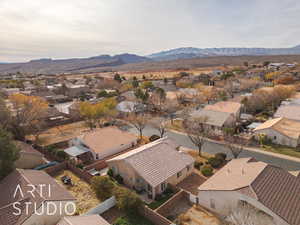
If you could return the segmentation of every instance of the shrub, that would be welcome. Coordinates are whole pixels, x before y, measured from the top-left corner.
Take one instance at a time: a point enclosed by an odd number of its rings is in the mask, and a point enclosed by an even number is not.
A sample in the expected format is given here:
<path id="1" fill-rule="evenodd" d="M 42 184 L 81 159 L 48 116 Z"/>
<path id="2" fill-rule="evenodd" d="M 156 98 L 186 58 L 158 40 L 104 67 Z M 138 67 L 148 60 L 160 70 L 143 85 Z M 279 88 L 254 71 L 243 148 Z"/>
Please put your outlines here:
<path id="1" fill-rule="evenodd" d="M 200 167 L 204 164 L 201 162 L 195 161 L 194 166 L 196 169 L 200 170 Z"/>
<path id="2" fill-rule="evenodd" d="M 104 90 L 102 91 L 100 91 L 97 96 L 99 98 L 103 97 L 107 97 L 108 95 L 108 93 Z"/>
<path id="3" fill-rule="evenodd" d="M 69 159 L 69 155 L 65 152 L 63 150 L 59 150 L 56 152 L 56 156 L 61 159 L 64 160 L 65 160 Z"/>
<path id="4" fill-rule="evenodd" d="M 99 198 L 103 201 L 112 196 L 113 189 L 115 185 L 114 184 L 112 180 L 109 177 L 105 176 L 97 176 L 92 178 L 92 182 L 91 185 L 97 196 Z"/>
<path id="5" fill-rule="evenodd" d="M 211 166 L 207 165 L 206 165 L 202 167 L 201 172 L 203 175 L 207 177 L 212 175 L 213 173 L 213 168 Z"/>
<path id="6" fill-rule="evenodd" d="M 113 172 L 114 171 L 110 168 L 107 173 L 107 174 L 109 177 L 113 177 L 114 176 Z"/>
<path id="7" fill-rule="evenodd" d="M 221 159 L 214 157 L 212 157 L 208 159 L 208 163 L 214 168 L 218 168 L 222 165 L 223 161 Z"/>
<path id="8" fill-rule="evenodd" d="M 77 164 L 76 167 L 80 169 L 83 169 L 84 166 L 81 164 Z"/>
<path id="9" fill-rule="evenodd" d="M 113 225 L 130 225 L 130 224 L 127 220 L 122 217 L 119 217 L 114 223 Z"/>
<path id="10" fill-rule="evenodd" d="M 115 179 L 119 184 L 123 184 L 124 183 L 123 179 L 121 175 L 117 174 L 115 177 Z"/>
<path id="11" fill-rule="evenodd" d="M 216 155 L 215 153 L 215 158 L 221 159 L 223 162 L 226 160 L 227 155 L 224 153 L 217 153 Z"/>
<path id="12" fill-rule="evenodd" d="M 172 194 L 175 192 L 169 187 L 167 187 L 165 191 L 164 190 L 163 194 L 168 195 Z"/>
<path id="13" fill-rule="evenodd" d="M 141 206 L 142 202 L 138 195 L 135 193 L 126 188 L 118 186 L 117 185 L 114 189 L 113 193 L 116 198 L 116 203 L 117 207 L 121 210 L 125 210 L 129 212 L 136 212 L 139 207 Z"/>
<path id="14" fill-rule="evenodd" d="M 153 135 L 149 138 L 150 142 L 152 142 L 156 140 L 160 139 L 160 136 L 153 134 L 155 135 Z"/>

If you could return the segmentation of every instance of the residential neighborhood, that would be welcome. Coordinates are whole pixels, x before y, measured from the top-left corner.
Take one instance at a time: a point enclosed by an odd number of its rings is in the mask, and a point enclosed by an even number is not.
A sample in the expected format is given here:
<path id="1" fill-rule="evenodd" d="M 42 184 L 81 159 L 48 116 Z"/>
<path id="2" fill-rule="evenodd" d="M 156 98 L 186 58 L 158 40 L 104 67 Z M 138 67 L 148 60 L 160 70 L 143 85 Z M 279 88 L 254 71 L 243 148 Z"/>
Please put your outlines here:
<path id="1" fill-rule="evenodd" d="M 24 78 L 24 84 L 29 85 L 31 93 L 22 93 L 22 88 L 9 92 L 4 84 L 2 91 L 0 120 L 2 125 L 1 141 L 7 143 L 7 151 L 12 151 L 8 169 L 1 181 L 2 194 L 0 211 L 1 225 L 14 224 L 34 225 L 120 224 L 124 222 L 135 225 L 144 224 L 164 225 L 171 224 L 195 224 L 198 219 L 207 224 L 234 224 L 233 219 L 241 215 L 252 214 L 267 225 L 299 225 L 300 189 L 300 125 L 296 115 L 299 97 L 298 87 L 294 84 L 277 84 L 271 85 L 263 80 L 259 86 L 250 80 L 246 90 L 241 87 L 241 81 L 236 79 L 243 74 L 237 73 L 229 79 L 220 79 L 220 74 L 213 71 L 204 75 L 205 79 L 194 78 L 197 75 L 182 72 L 168 80 L 130 78 L 119 82 L 118 74 L 110 79 L 101 79 L 91 76 L 87 85 L 87 78 L 76 78 L 76 82 L 71 78 L 69 86 L 67 81 L 52 81 L 51 87 L 35 88 L 34 82 Z M 40 213 L 41 209 L 47 210 L 46 202 L 54 202 L 62 208 L 60 213 L 50 216 Z M 33 196 L 28 185 L 49 185 L 48 193 L 36 188 Z M 263 70 L 268 78 L 274 67 L 265 67 L 260 70 L 259 78 Z M 27 202 L 33 202 L 36 208 L 29 207 L 30 215 L 26 213 Z M 20 215 L 10 214 L 18 209 L 16 202 L 20 202 Z M 76 208 L 69 214 L 65 204 Z M 58 93 L 61 97 L 48 98 L 52 93 Z M 253 69 L 243 68 L 248 73 Z M 121 90 L 119 85 L 128 87 Z M 38 82 L 48 83 L 46 79 Z M 251 72 L 251 76 L 255 76 L 255 72 Z M 292 70 L 288 67 L 282 70 Z M 134 215 L 130 209 L 135 209 Z"/>

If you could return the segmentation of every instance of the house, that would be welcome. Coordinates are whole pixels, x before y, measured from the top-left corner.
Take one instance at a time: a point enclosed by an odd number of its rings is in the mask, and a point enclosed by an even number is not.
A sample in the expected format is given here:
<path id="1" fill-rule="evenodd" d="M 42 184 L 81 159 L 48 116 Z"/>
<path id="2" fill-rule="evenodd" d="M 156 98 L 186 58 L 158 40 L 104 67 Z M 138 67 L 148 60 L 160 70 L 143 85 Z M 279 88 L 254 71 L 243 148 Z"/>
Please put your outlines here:
<path id="1" fill-rule="evenodd" d="M 232 113 L 216 111 L 208 110 L 202 109 L 204 110 L 198 110 L 191 113 L 192 118 L 202 118 L 203 122 L 202 123 L 212 131 L 216 133 L 222 133 L 225 127 L 226 128 L 231 128 L 235 127 L 236 119 Z"/>
<path id="2" fill-rule="evenodd" d="M 275 143 L 282 145 L 288 145 L 286 146 L 296 147 L 299 145 L 300 141 L 300 122 L 281 117 L 279 118 L 269 120 L 262 124 L 257 127 L 253 130 L 255 135 L 257 139 L 262 135 L 265 135 Z"/>
<path id="3" fill-rule="evenodd" d="M 35 149 L 30 145 L 24 142 L 18 141 L 16 141 L 16 145 L 20 150 L 20 155 L 19 159 L 15 162 L 15 166 L 18 168 L 25 169 L 31 169 L 36 167 L 44 163 L 45 162 L 43 154 L 38 151 Z"/>
<path id="4" fill-rule="evenodd" d="M 42 171 L 17 169 L 11 173 L 0 182 L 0 225 L 54 225 L 63 217 L 67 215 L 72 215 L 76 212 L 75 198 L 62 186 L 56 182 L 57 181 Z"/>
<path id="5" fill-rule="evenodd" d="M 282 117 L 300 122 L 300 105 L 294 104 L 291 104 L 287 105 L 282 105 L 279 107 L 274 115 L 275 118 L 279 118 Z"/>
<path id="6" fill-rule="evenodd" d="M 242 105 L 241 104 L 237 102 L 225 101 L 221 101 L 214 104 L 205 106 L 204 110 L 209 110 L 213 111 L 229 113 L 233 114 L 234 116 L 237 120 L 240 118 L 241 110 Z"/>
<path id="7" fill-rule="evenodd" d="M 3 88 L 2 91 L 6 96 L 9 96 L 15 94 L 19 94 L 21 92 L 20 88 Z"/>
<path id="8" fill-rule="evenodd" d="M 82 216 L 79 216 L 65 217 L 61 219 L 57 225 L 109 225 L 109 223 L 104 219 L 101 216 L 97 215 L 86 215 Z"/>
<path id="9" fill-rule="evenodd" d="M 81 94 L 89 91 L 89 87 L 86 85 L 80 85 L 68 84 L 66 85 L 67 89 L 66 95 L 72 98 L 80 96 Z"/>
<path id="10" fill-rule="evenodd" d="M 117 110 L 122 113 L 139 112 L 141 112 L 145 110 L 146 106 L 143 104 L 137 102 L 127 101 L 123 101 L 119 103 L 116 107 Z"/>
<path id="11" fill-rule="evenodd" d="M 231 211 L 243 205 L 249 205 L 263 212 L 273 219 L 275 225 L 300 225 L 300 183 L 299 179 L 283 169 L 257 161 L 252 158 L 242 158 L 240 159 L 234 159 L 216 173 L 199 187 L 198 198 L 199 204 L 223 216 L 229 215 Z"/>
<path id="12" fill-rule="evenodd" d="M 168 184 L 175 185 L 191 174 L 193 170 L 194 160 L 191 156 L 183 152 L 177 150 L 177 145 L 172 141 L 166 137 L 152 142 L 133 150 L 115 157 L 106 161 L 106 162 L 112 170 L 114 175 L 120 175 L 123 179 L 125 185 L 138 191 L 147 193 L 149 199 L 153 199 L 165 191 Z"/>
<path id="13" fill-rule="evenodd" d="M 110 156 L 114 155 L 130 148 L 136 145 L 138 140 L 137 136 L 127 132 L 121 130 L 116 127 L 111 126 L 109 127 L 95 129 L 77 137 L 70 141 L 70 145 L 78 147 L 81 149 L 87 150 L 91 153 L 93 160 L 103 159 Z"/>

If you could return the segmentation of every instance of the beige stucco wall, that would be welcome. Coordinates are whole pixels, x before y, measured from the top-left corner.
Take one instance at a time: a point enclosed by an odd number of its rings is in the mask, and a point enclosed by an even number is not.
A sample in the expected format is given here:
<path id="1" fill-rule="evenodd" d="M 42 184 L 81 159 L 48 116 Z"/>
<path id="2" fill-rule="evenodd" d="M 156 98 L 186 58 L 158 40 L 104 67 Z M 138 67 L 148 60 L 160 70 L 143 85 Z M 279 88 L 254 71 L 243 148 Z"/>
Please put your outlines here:
<path id="1" fill-rule="evenodd" d="M 45 162 L 42 155 L 35 154 L 22 152 L 20 154 L 20 158 L 15 162 L 15 166 L 18 168 L 25 169 L 31 169 L 36 167 L 44 163 Z"/>
<path id="2" fill-rule="evenodd" d="M 134 169 L 124 161 L 123 160 L 119 160 L 117 161 L 107 161 L 108 166 L 113 169 L 114 172 L 117 171 L 117 173 L 121 175 L 123 179 L 125 185 L 131 188 L 139 186 L 145 188 L 143 189 L 147 189 L 147 183 L 140 175 L 136 173 Z M 170 183 L 168 184 L 176 185 L 192 173 L 194 168 L 193 163 L 189 165 L 190 169 L 189 168 L 189 172 L 186 167 L 181 171 L 181 176 L 177 178 L 177 173 L 172 176 L 165 181 L 166 184 Z M 160 185 L 153 187 L 155 190 L 155 194 L 161 194 L 163 191 Z M 139 184 L 137 181 L 139 178 Z"/>
<path id="3" fill-rule="evenodd" d="M 193 163 L 189 165 L 190 169 L 188 171 L 186 167 L 181 171 L 182 173 L 182 175 L 181 176 L 177 178 L 177 174 L 174 175 L 168 179 L 167 178 L 167 183 L 169 183 L 173 185 L 176 185 L 192 173 L 194 168 Z"/>
<path id="4" fill-rule="evenodd" d="M 62 217 L 67 216 L 67 212 L 73 212 L 72 207 L 69 203 L 74 202 L 75 204 L 75 201 L 50 201 L 59 209 L 60 205 L 59 207 L 60 202 L 62 204 L 62 208 L 65 209 L 65 205 L 67 210 L 67 211 L 62 210 L 62 212 L 61 213 L 58 209 L 54 215 L 48 215 L 47 210 L 46 202 L 44 202 L 44 211 L 41 207 L 37 209 L 37 213 L 32 215 L 21 225 L 56 225 L 57 223 Z M 40 214 L 42 215 L 37 215 Z"/>
<path id="5" fill-rule="evenodd" d="M 199 191 L 198 196 L 200 206 L 201 205 L 221 215 L 227 215 L 229 214 L 231 210 L 233 210 L 237 207 L 240 200 L 248 202 L 250 204 L 258 209 L 262 210 L 263 211 L 267 214 L 271 216 L 274 220 L 275 225 L 290 225 L 277 215 L 275 214 L 269 209 L 263 205 L 255 199 L 251 198 L 236 191 Z M 215 204 L 215 209 L 211 208 L 211 202 L 212 200 Z"/>
<path id="6" fill-rule="evenodd" d="M 130 186 L 132 189 L 135 184 L 135 180 L 137 177 L 137 175 L 132 167 L 122 160 L 117 160 L 119 161 L 107 161 L 108 166 L 113 170 L 115 175 L 118 174 L 122 176 L 125 186 L 126 184 L 129 188 Z"/>
<path id="7" fill-rule="evenodd" d="M 264 129 L 256 131 L 254 131 L 255 135 L 256 138 L 259 139 L 259 134 L 263 134 L 267 136 L 271 139 L 273 143 L 278 143 L 276 144 L 284 145 L 292 147 L 298 147 L 296 146 L 300 143 L 300 139 L 293 139 L 288 137 L 284 135 L 283 135 L 275 130 L 271 128 L 267 128 L 269 129 Z M 273 138 L 276 137 L 276 139 Z"/>

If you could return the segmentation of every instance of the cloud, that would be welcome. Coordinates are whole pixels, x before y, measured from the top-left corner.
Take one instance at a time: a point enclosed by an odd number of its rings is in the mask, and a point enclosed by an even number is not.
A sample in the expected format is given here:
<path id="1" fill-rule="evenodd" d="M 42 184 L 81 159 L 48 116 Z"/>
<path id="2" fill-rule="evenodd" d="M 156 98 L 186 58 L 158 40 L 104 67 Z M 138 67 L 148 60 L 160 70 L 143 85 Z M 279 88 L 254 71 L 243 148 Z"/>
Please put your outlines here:
<path id="1" fill-rule="evenodd" d="M 172 48 L 188 46 L 199 47 L 286 47 L 299 44 L 300 7 L 296 0 L 254 0 L 250 1 L 230 0 L 110 0 L 90 0 L 86 1 L 78 0 L 41 0 L 37 1 L 27 0 L 0 0 L 0 25 L 1 29 L 0 42 L 0 61 L 22 61 L 37 58 L 51 57 L 53 58 L 84 57 L 102 54 L 115 54 L 125 52 L 141 54 L 147 54 L 158 51 Z"/>

